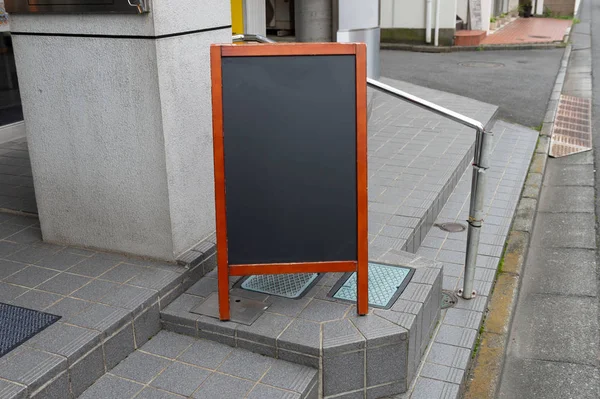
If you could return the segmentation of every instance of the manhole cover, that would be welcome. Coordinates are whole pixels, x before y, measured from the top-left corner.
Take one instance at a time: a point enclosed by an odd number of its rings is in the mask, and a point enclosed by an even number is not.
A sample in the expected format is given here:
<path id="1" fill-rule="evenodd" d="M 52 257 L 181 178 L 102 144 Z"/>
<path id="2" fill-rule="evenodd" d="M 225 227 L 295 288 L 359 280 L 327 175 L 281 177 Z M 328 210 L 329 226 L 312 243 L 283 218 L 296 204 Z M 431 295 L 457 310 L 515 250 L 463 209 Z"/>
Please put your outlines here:
<path id="1" fill-rule="evenodd" d="M 592 150 L 591 105 L 590 99 L 561 95 L 551 137 L 551 143 L 550 156 L 555 157 L 560 157 L 581 152 Z"/>
<path id="2" fill-rule="evenodd" d="M 467 62 L 459 63 L 459 65 L 463 67 L 474 68 L 501 68 L 505 66 L 505 65 L 501 63 L 489 62 L 475 61 L 471 61 L 473 62 Z"/>
<path id="3" fill-rule="evenodd" d="M 550 39 L 553 37 L 547 36 L 533 35 L 529 35 L 530 38 L 545 39 Z"/>
<path id="4" fill-rule="evenodd" d="M 301 274 L 289 274 L 267 275 L 253 275 L 244 280 L 241 284 L 241 288 L 251 291 L 257 292 L 294 299 L 299 298 L 317 281 L 319 274 L 313 273 L 305 273 Z"/>
<path id="5" fill-rule="evenodd" d="M 461 232 L 466 230 L 466 226 L 462 224 L 453 222 L 449 222 L 451 223 L 434 224 L 436 225 L 433 225 L 439 228 L 444 231 L 453 233 L 457 232 Z"/>
<path id="6" fill-rule="evenodd" d="M 385 308 L 391 307 L 403 291 L 414 273 L 414 269 L 405 267 L 375 263 L 369 263 L 368 280 L 369 284 L 368 289 L 369 304 L 374 307 Z M 357 284 L 355 271 L 352 273 L 346 273 L 334 286 L 328 295 L 334 298 L 347 301 L 356 302 Z"/>
<path id="7" fill-rule="evenodd" d="M 452 307 L 458 302 L 458 298 L 453 292 L 444 290 L 443 292 L 442 290 L 441 308 L 444 309 Z"/>

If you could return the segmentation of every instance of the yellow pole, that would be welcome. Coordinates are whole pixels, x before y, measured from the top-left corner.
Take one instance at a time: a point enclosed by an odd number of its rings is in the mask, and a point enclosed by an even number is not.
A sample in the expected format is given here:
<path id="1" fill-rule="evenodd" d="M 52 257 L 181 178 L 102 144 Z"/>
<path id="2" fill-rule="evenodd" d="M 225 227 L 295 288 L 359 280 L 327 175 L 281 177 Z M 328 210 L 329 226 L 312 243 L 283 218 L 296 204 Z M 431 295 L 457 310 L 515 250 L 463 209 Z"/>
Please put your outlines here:
<path id="1" fill-rule="evenodd" d="M 232 27 L 232 34 L 244 34 L 243 8 L 243 0 L 231 0 Z"/>

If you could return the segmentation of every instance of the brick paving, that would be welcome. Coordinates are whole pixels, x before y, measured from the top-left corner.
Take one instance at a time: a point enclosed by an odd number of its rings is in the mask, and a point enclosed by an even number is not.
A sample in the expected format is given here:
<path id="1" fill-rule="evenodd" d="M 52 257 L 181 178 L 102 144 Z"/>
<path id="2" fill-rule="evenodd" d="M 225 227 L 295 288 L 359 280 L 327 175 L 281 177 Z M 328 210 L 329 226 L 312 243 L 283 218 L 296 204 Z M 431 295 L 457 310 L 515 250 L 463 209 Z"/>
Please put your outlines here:
<path id="1" fill-rule="evenodd" d="M 572 22 L 571 20 L 567 20 L 547 18 L 518 18 L 518 19 L 489 35 L 480 43 L 483 45 L 501 45 L 531 43 L 544 43 L 559 42 L 563 41 L 565 35 Z"/>

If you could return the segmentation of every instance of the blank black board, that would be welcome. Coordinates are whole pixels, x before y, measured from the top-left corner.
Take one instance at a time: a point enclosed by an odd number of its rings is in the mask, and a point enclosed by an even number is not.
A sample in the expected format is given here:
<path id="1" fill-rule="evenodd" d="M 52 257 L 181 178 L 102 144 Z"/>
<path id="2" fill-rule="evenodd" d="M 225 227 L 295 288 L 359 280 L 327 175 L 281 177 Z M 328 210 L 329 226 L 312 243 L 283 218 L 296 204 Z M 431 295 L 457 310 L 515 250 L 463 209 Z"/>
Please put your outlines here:
<path id="1" fill-rule="evenodd" d="M 357 225 L 356 60 L 354 55 L 331 55 L 297 56 L 222 57 L 223 134 L 228 256 L 230 265 L 340 261 L 357 261 Z"/>

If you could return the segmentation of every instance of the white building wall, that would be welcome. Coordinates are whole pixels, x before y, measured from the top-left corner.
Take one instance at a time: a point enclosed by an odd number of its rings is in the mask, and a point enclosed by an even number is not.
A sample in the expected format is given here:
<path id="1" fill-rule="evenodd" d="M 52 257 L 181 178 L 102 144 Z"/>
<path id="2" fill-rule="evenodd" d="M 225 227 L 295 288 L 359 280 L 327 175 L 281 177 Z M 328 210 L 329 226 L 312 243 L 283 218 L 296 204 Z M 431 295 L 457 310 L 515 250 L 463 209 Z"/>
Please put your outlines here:
<path id="1" fill-rule="evenodd" d="M 425 29 L 426 25 L 426 0 L 381 0 L 381 28 L 397 28 L 420 29 Z M 440 0 L 440 29 L 454 29 L 456 22 L 456 0 Z M 432 30 L 435 26 L 435 18 L 436 0 L 432 2 Z"/>

